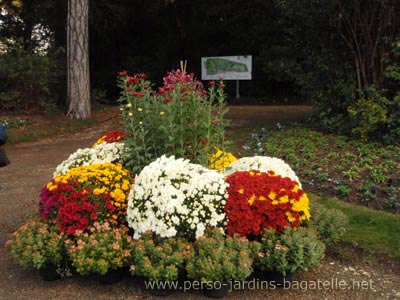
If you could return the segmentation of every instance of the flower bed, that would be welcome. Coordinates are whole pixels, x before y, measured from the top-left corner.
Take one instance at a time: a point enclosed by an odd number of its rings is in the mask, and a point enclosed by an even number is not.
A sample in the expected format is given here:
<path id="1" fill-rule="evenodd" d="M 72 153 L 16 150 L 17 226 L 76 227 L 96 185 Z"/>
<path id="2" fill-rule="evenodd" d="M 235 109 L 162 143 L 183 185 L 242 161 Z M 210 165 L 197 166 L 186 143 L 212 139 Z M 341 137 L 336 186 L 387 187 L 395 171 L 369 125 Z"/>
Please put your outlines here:
<path id="1" fill-rule="evenodd" d="M 125 73 L 121 74 L 120 83 L 124 88 L 121 103 L 122 113 L 127 131 L 126 137 L 121 131 L 112 131 L 101 137 L 92 148 L 79 149 L 57 167 L 54 178 L 42 188 L 39 203 L 40 220 L 30 221 L 14 234 L 7 246 L 16 261 L 24 267 L 38 269 L 51 262 L 60 267 L 63 261 L 69 261 L 80 275 L 101 274 L 129 266 L 131 274 L 153 280 L 175 280 L 183 274 L 202 282 L 210 281 L 245 280 L 255 268 L 281 272 L 303 270 L 314 265 L 323 257 L 324 245 L 320 240 L 335 242 L 343 231 L 344 218 L 327 211 L 319 216 L 329 216 L 329 222 L 341 225 L 327 228 L 327 222 L 307 224 L 310 218 L 309 200 L 293 170 L 280 159 L 258 156 L 237 159 L 223 148 L 227 143 L 223 128 L 224 101 L 222 80 L 217 88 L 211 83 L 207 98 L 201 85 L 191 76 L 181 72 L 173 72 L 168 75 L 158 93 L 154 92 L 143 74 L 130 77 Z M 160 132 L 148 132 L 164 122 L 165 117 L 165 122 Z M 128 169 L 135 170 L 135 181 Z"/>
<path id="2" fill-rule="evenodd" d="M 380 210 L 385 210 L 395 213 L 400 213 L 400 164 L 400 146 L 386 145 L 375 143 L 368 143 L 354 140 L 342 135 L 323 134 L 318 128 L 312 128 L 298 124 L 288 124 L 281 128 L 269 127 L 262 132 L 252 133 L 252 139 L 248 139 L 243 147 L 248 157 L 256 153 L 261 145 L 267 155 L 281 158 L 287 162 L 301 179 L 304 188 L 313 193 L 330 197 L 337 197 L 344 201 Z"/>

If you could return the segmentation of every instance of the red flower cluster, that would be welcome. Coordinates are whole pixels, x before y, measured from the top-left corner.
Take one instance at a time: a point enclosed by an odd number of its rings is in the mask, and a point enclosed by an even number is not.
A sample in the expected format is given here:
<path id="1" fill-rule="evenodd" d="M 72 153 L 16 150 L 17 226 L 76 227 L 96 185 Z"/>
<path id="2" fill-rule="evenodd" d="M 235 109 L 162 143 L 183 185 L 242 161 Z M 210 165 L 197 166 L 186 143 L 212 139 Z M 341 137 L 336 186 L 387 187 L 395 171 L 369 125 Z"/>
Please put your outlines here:
<path id="1" fill-rule="evenodd" d="M 140 79 L 136 76 L 129 76 L 126 81 L 127 84 L 138 84 Z"/>
<path id="2" fill-rule="evenodd" d="M 127 75 L 127 71 L 125 70 L 122 71 L 118 73 L 119 77 L 125 77 Z"/>
<path id="3" fill-rule="evenodd" d="M 120 141 L 124 139 L 125 137 L 125 132 L 121 130 L 114 130 L 108 132 L 99 139 L 98 139 L 94 145 L 95 146 L 104 143 L 112 143 Z"/>
<path id="4" fill-rule="evenodd" d="M 126 80 L 126 83 L 129 84 L 137 84 L 139 83 L 141 79 L 145 79 L 147 78 L 147 74 L 143 73 L 138 73 L 140 74 L 134 74 L 134 76 L 128 76 Z M 119 73 L 119 77 L 123 77 L 127 76 L 127 71 L 123 71 Z"/>
<path id="5" fill-rule="evenodd" d="M 124 139 L 125 135 L 125 132 L 121 130 L 114 130 L 106 133 L 104 139 L 107 143 L 111 143 L 119 141 Z"/>
<path id="6" fill-rule="evenodd" d="M 131 92 L 131 95 L 135 97 L 143 97 L 146 95 L 142 92 L 138 92 L 135 91 Z"/>
<path id="7" fill-rule="evenodd" d="M 109 193 L 98 195 L 94 195 L 92 189 L 83 189 L 81 184 L 77 181 L 69 181 L 66 183 L 60 182 L 56 184 L 56 188 L 50 192 L 45 185 L 41 191 L 39 206 L 39 212 L 43 220 L 54 220 L 60 225 L 60 231 L 72 235 L 78 230 L 85 230 L 96 221 L 107 219 L 115 209 L 112 203 L 111 198 Z"/>
<path id="8" fill-rule="evenodd" d="M 308 210 L 308 199 L 303 190 L 300 189 L 297 183 L 288 178 L 281 177 L 272 172 L 265 173 L 254 170 L 248 172 L 242 171 L 234 173 L 227 177 L 227 181 L 229 184 L 228 192 L 229 196 L 225 206 L 228 222 L 227 228 L 230 235 L 237 233 L 246 236 L 259 236 L 265 228 L 270 228 L 280 232 L 285 228 L 291 226 L 295 227 L 299 226 L 302 221 L 309 219 Z"/>

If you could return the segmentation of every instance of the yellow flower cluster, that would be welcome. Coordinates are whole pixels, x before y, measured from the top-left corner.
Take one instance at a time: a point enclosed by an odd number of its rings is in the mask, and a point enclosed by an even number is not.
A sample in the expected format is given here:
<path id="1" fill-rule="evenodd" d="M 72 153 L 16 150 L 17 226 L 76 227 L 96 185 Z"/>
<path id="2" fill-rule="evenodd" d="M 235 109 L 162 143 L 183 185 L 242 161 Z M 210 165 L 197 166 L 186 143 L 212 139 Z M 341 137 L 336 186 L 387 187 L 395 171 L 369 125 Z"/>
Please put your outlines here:
<path id="1" fill-rule="evenodd" d="M 94 164 L 87 166 L 83 166 L 70 169 L 65 175 L 59 174 L 54 177 L 54 181 L 50 181 L 47 185 L 47 189 L 51 191 L 56 188 L 58 182 L 67 183 L 70 179 L 75 180 L 86 189 L 91 188 L 94 195 L 102 195 L 106 193 L 110 194 L 113 204 L 116 209 L 112 215 L 106 215 L 114 220 L 123 221 L 125 220 L 127 206 L 127 196 L 131 188 L 133 180 L 128 170 L 124 169 L 121 164 L 105 163 L 103 164 Z"/>
<path id="2" fill-rule="evenodd" d="M 216 152 L 213 154 L 208 156 L 209 163 L 208 168 L 210 169 L 214 169 L 220 171 L 224 169 L 225 168 L 229 167 L 230 164 L 237 160 L 237 159 L 232 153 L 223 151 L 221 149 L 217 148 L 216 147 Z"/>
<path id="3" fill-rule="evenodd" d="M 270 202 L 274 205 L 282 204 L 290 202 L 291 206 L 291 210 L 297 212 L 303 212 L 303 213 L 300 217 L 300 221 L 309 221 L 310 219 L 309 204 L 309 199 L 305 192 L 303 195 L 299 197 L 299 200 L 297 201 L 294 199 L 290 199 L 287 195 L 279 197 L 278 197 L 276 193 L 272 192 L 267 196 L 273 201 Z M 290 211 L 288 211 L 285 213 L 288 218 L 289 222 L 292 223 L 296 221 L 296 218 L 292 215 Z M 300 189 L 298 185 L 296 185 L 291 191 L 296 193 Z"/>
<path id="4" fill-rule="evenodd" d="M 98 145 L 105 143 L 106 143 L 106 137 L 108 136 L 104 135 L 102 136 L 94 143 L 92 147 L 94 148 L 95 147 Z"/>

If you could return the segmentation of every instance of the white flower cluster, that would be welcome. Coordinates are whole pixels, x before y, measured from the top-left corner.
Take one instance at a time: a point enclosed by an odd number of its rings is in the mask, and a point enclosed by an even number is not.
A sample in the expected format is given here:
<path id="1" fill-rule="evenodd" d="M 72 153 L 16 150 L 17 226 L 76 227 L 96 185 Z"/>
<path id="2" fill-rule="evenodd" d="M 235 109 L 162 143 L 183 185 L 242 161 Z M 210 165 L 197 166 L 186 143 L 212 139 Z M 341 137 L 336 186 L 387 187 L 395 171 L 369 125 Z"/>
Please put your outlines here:
<path id="1" fill-rule="evenodd" d="M 244 157 L 237 160 L 232 163 L 225 171 L 225 177 L 235 172 L 239 171 L 243 171 L 258 170 L 264 172 L 273 171 L 274 173 L 283 177 L 287 177 L 298 183 L 301 189 L 301 184 L 299 179 L 295 173 L 287 163 L 280 159 L 272 157 L 264 156 L 255 156 L 253 157 Z"/>
<path id="2" fill-rule="evenodd" d="M 70 155 L 68 159 L 59 164 L 56 168 L 54 175 L 59 174 L 65 174 L 72 168 L 80 166 L 87 166 L 93 164 L 114 163 L 118 162 L 122 162 L 122 158 L 124 157 L 124 142 L 116 142 L 114 143 L 106 143 L 100 144 L 92 148 L 79 149 L 75 152 Z"/>
<path id="3" fill-rule="evenodd" d="M 151 231 L 163 237 L 172 237 L 176 235 L 189 238 L 198 238 L 203 235 L 206 227 L 222 226 L 225 219 L 224 206 L 226 202 L 228 184 L 224 181 L 224 176 L 217 171 L 208 169 L 200 165 L 190 163 L 189 160 L 177 159 L 173 156 L 169 157 L 164 155 L 147 166 L 136 176 L 134 185 L 128 197 L 127 222 L 134 231 L 134 238 L 138 239 L 145 231 Z"/>

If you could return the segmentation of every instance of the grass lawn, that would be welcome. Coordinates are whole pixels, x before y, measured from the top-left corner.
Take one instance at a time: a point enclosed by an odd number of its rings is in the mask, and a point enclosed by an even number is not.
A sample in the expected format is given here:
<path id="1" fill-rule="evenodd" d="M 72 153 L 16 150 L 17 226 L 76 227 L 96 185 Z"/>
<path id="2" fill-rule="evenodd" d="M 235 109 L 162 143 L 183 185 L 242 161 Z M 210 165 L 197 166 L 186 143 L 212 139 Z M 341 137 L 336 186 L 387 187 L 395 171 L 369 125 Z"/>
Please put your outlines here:
<path id="1" fill-rule="evenodd" d="M 382 254 L 386 256 L 400 260 L 400 215 L 396 215 L 382 211 L 379 211 L 344 202 L 334 198 L 324 197 L 319 197 L 310 193 L 310 200 L 318 202 L 329 208 L 334 208 L 342 210 L 349 219 L 349 223 L 345 234 L 342 238 L 343 242 L 361 249 L 366 253 L 373 255 L 378 254 Z"/>

